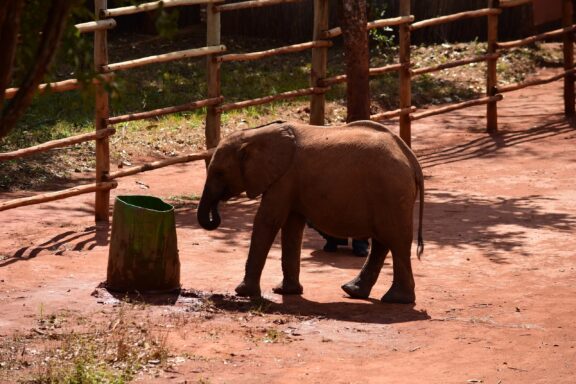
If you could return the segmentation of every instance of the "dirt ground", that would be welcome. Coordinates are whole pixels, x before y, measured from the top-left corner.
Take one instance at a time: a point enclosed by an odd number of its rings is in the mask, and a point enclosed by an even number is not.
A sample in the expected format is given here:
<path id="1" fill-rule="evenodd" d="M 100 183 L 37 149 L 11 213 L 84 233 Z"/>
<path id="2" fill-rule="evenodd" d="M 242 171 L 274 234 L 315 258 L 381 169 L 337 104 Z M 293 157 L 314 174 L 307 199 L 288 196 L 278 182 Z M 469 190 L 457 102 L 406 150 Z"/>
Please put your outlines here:
<path id="1" fill-rule="evenodd" d="M 171 363 L 167 367 L 141 372 L 136 378 L 142 382 L 209 383 L 573 383 L 576 372 L 576 235 L 576 191 L 576 129 L 563 117 L 562 84 L 558 82 L 508 94 L 500 105 L 500 133 L 493 136 L 485 134 L 484 107 L 472 108 L 413 123 L 413 146 L 424 168 L 426 184 L 424 235 L 426 247 L 421 262 L 414 258 L 417 305 L 389 305 L 378 302 L 391 283 L 391 266 L 389 258 L 369 300 L 351 300 L 338 287 L 355 276 L 364 261 L 345 249 L 333 255 L 321 251 L 323 242 L 317 234 L 307 229 L 303 246 L 302 269 L 303 296 L 291 297 L 275 296 L 270 290 L 281 278 L 278 243 L 272 248 L 263 276 L 262 286 L 266 301 L 257 304 L 235 299 L 232 293 L 242 276 L 256 203 L 242 199 L 222 206 L 222 227 L 212 233 L 200 229 L 195 218 L 195 203 L 180 204 L 176 212 L 182 288 L 208 299 L 199 301 L 191 294 L 173 298 L 169 304 L 150 303 L 129 309 L 135 318 L 145 318 L 164 330 Z M 72 327 L 72 319 L 87 318 L 93 328 L 114 318 L 122 305 L 98 285 L 105 280 L 108 253 L 106 228 L 95 228 L 92 213 L 93 196 L 89 195 L 0 213 L 0 345 L 6 346 L 19 335 L 22 348 L 13 348 L 12 361 L 36 354 L 50 343 L 38 321 L 48 314 L 58 314 Z M 162 169 L 122 180 L 113 194 L 150 194 L 165 198 L 201 193 L 204 177 L 202 162 Z M 43 363 L 12 365 L 4 350 L 4 361 L 0 363 L 0 381 L 11 382 L 40 368 Z M 16 197 L 18 192 L 2 196 L 2 200 Z"/>

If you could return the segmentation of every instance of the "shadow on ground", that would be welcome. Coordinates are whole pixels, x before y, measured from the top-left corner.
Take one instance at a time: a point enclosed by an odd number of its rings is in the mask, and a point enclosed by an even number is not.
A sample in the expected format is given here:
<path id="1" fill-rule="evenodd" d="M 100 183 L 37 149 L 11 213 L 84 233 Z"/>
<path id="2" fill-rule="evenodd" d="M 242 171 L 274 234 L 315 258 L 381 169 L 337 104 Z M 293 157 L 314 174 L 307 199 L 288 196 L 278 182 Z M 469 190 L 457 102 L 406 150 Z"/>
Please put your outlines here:
<path id="1" fill-rule="evenodd" d="M 576 132 L 575 128 L 571 122 L 565 119 L 562 119 L 529 129 L 521 131 L 500 132 L 490 135 L 482 135 L 482 137 L 457 145 L 432 151 L 422 151 L 422 153 L 417 153 L 421 165 L 425 169 L 461 161 L 483 157 L 492 157 L 497 156 L 498 151 L 504 148 L 510 147 L 529 142 L 541 140 L 570 132 Z"/>

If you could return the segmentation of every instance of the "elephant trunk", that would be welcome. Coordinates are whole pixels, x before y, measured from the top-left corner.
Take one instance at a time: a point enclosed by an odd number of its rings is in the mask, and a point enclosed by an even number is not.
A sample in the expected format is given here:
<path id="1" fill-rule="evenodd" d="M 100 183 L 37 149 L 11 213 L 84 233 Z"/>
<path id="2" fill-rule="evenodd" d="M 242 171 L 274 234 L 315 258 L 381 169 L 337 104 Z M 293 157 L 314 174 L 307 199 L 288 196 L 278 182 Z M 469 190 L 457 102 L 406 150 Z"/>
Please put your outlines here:
<path id="1" fill-rule="evenodd" d="M 199 223 L 204 229 L 209 230 L 214 230 L 219 227 L 221 221 L 218 209 L 219 198 L 215 197 L 207 191 L 207 188 L 205 188 L 197 210 L 197 218 Z"/>

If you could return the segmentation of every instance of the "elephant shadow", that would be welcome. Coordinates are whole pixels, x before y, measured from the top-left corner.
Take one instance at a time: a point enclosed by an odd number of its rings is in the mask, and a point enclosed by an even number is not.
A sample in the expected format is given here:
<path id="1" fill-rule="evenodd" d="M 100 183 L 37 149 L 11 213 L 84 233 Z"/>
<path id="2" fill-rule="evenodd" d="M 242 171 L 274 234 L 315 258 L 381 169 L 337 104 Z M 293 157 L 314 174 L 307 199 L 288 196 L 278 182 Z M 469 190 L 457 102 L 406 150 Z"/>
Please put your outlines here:
<path id="1" fill-rule="evenodd" d="M 338 302 L 321 303 L 310 300 L 298 295 L 283 296 L 281 303 L 275 302 L 264 297 L 255 299 L 242 298 L 230 295 L 215 294 L 210 297 L 210 301 L 217 309 L 229 312 L 253 312 L 310 317 L 360 323 L 377 324 L 392 324 L 427 320 L 432 319 L 425 310 L 416 309 L 415 305 L 383 303 L 376 299 L 353 300 L 346 298 Z"/>

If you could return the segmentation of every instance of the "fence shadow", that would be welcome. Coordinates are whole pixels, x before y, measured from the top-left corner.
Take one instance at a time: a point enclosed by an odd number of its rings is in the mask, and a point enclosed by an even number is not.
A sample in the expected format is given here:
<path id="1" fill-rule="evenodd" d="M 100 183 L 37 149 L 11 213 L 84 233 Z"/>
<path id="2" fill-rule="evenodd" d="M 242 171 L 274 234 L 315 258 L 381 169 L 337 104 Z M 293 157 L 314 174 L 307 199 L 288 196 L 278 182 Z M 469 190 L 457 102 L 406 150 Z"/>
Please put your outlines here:
<path id="1" fill-rule="evenodd" d="M 16 262 L 30 260 L 36 258 L 42 251 L 48 251 L 56 255 L 61 255 L 68 251 L 79 251 L 92 250 L 97 246 L 107 246 L 109 242 L 110 225 L 106 223 L 89 227 L 81 231 L 65 231 L 38 245 L 23 247 L 19 249 L 12 255 L 5 259 L 0 261 L 0 268 L 5 267 Z"/>
<path id="2" fill-rule="evenodd" d="M 424 169 L 480 157 L 491 157 L 495 156 L 499 150 L 521 144 L 540 140 L 576 131 L 574 124 L 564 118 L 544 125 L 521 131 L 500 132 L 492 135 L 486 135 L 463 144 L 441 149 L 431 152 L 427 152 L 417 153 L 420 163 Z"/>

